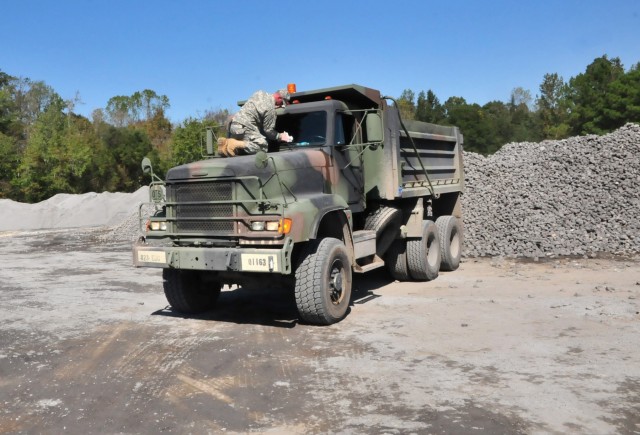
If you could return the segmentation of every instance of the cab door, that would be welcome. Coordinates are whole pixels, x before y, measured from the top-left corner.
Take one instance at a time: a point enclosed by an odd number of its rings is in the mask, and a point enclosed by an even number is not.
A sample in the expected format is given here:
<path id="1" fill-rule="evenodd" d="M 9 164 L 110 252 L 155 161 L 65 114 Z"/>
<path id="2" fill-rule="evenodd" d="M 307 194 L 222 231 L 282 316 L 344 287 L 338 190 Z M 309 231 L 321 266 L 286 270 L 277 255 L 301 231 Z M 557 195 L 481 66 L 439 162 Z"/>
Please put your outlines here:
<path id="1" fill-rule="evenodd" d="M 335 114 L 334 135 L 334 145 L 332 149 L 332 158 L 337 181 L 336 192 L 343 196 L 353 213 L 363 211 L 366 205 L 364 191 L 364 169 L 362 153 L 363 149 L 361 132 L 356 127 L 356 121 L 353 115 L 339 112 Z"/>

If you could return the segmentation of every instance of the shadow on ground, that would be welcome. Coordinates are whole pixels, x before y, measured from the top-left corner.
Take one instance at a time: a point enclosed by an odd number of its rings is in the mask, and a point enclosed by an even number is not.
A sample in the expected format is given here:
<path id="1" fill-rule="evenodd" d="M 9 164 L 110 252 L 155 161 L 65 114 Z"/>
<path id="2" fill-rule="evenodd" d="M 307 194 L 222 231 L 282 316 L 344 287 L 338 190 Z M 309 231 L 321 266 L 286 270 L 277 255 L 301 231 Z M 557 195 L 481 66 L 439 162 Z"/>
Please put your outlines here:
<path id="1" fill-rule="evenodd" d="M 234 323 L 239 324 L 253 324 L 285 328 L 292 328 L 302 322 L 299 318 L 293 289 L 282 287 L 239 287 L 222 291 L 215 309 L 199 314 L 190 315 L 175 311 L 169 306 L 151 313 L 152 315 Z M 379 270 L 366 275 L 355 275 L 354 279 L 350 307 L 347 312 L 348 317 L 354 304 L 364 304 L 380 296 L 374 292 L 392 282 L 384 270 Z"/>

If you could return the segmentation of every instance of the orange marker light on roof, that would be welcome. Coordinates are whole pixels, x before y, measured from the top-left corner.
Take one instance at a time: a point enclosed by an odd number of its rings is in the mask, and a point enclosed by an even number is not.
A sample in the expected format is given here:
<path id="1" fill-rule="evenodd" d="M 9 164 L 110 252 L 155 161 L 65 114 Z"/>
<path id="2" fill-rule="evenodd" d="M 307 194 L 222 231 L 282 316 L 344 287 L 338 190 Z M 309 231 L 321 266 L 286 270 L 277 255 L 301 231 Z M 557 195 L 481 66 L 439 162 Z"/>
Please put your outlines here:
<path id="1" fill-rule="evenodd" d="M 290 94 L 295 93 L 296 93 L 296 84 L 294 83 L 291 83 L 287 84 L 287 90 Z"/>
<path id="2" fill-rule="evenodd" d="M 325 99 L 326 100 L 330 100 L 333 98 L 330 96 L 325 96 L 324 100 Z"/>

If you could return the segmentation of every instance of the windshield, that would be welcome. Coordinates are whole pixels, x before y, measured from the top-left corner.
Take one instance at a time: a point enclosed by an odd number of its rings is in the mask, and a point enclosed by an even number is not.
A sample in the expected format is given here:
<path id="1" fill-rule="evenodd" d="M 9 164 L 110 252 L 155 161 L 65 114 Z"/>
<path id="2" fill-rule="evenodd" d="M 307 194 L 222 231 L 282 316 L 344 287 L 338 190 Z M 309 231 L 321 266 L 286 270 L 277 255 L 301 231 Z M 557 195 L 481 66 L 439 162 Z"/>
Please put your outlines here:
<path id="1" fill-rule="evenodd" d="M 278 116 L 276 124 L 276 130 L 280 132 L 285 131 L 293 137 L 293 145 L 300 146 L 313 146 L 324 145 L 326 142 L 326 121 L 327 115 L 325 111 L 318 111 L 316 112 L 293 114 L 287 114 Z"/>

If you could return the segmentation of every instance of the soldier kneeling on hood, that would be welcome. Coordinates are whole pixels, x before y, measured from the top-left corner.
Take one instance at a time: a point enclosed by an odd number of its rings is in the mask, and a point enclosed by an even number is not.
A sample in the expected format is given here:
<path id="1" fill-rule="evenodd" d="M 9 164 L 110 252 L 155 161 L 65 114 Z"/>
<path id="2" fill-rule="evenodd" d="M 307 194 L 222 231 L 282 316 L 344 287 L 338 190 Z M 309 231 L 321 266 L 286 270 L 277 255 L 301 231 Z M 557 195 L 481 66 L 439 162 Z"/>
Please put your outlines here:
<path id="1" fill-rule="evenodd" d="M 220 155 L 228 157 L 243 154 L 254 154 L 261 150 L 267 151 L 269 141 L 292 142 L 293 138 L 286 132 L 279 133 L 275 130 L 276 120 L 276 109 L 286 104 L 291 96 L 286 89 L 282 89 L 272 94 L 262 91 L 255 92 L 246 102 L 232 120 L 229 127 L 229 137 L 218 139 L 218 151 Z"/>

